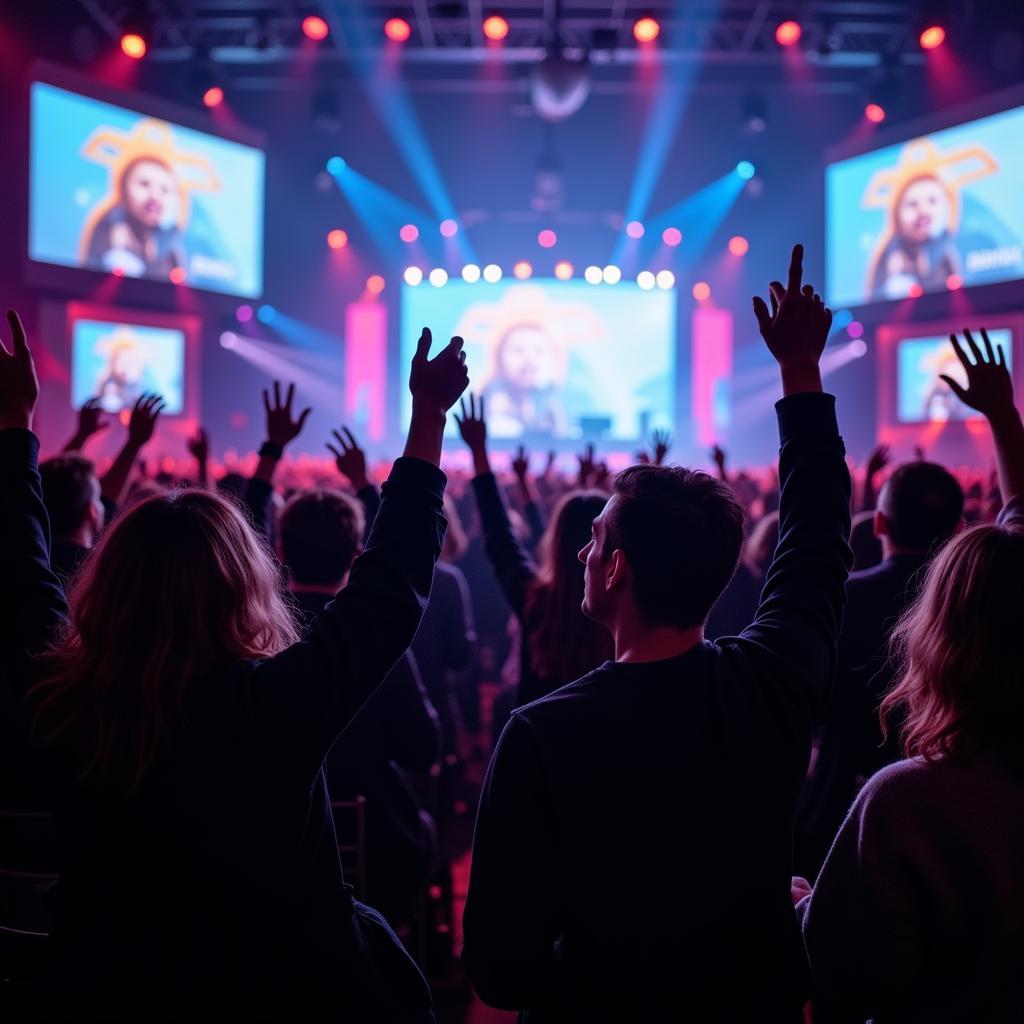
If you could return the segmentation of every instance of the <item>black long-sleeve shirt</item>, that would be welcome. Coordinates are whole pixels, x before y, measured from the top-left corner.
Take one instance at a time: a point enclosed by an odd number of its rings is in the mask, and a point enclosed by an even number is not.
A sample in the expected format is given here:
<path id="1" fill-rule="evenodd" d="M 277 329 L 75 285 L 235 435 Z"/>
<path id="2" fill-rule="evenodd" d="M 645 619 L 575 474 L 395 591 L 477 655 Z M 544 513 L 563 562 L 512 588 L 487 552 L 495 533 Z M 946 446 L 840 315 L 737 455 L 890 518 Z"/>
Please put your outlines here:
<path id="1" fill-rule="evenodd" d="M 849 562 L 850 481 L 831 396 L 806 394 L 779 401 L 782 489 L 780 539 L 755 620 L 739 637 L 700 644 L 678 658 L 648 663 L 608 663 L 581 679 L 514 713 L 498 744 L 482 792 L 465 920 L 464 963 L 479 994 L 491 1005 L 526 1011 L 529 1022 L 668 1020 L 799 1022 L 807 990 L 806 967 L 790 896 L 792 816 L 806 768 L 814 724 L 832 678 Z"/>
<path id="2" fill-rule="evenodd" d="M 443 535 L 443 473 L 418 459 L 399 459 L 393 470 L 367 548 L 354 564 L 348 584 L 314 623 L 308 638 L 270 659 L 233 662 L 190 683 L 185 699 L 184 725 L 164 746 L 139 792 L 129 796 L 94 782 L 76 780 L 74 750 L 50 750 L 52 808 L 60 838 L 60 878 L 51 943 L 56 980 L 66 988 L 101 996 L 111 1017 L 126 989 L 162 993 L 157 1013 L 192 1005 L 199 992 L 207 1009 L 227 1001 L 235 1012 L 256 1020 L 276 1006 L 316 1005 L 327 992 L 337 1006 L 363 982 L 346 974 L 353 940 L 321 763 L 328 749 L 410 643 L 420 621 Z M 37 670 L 33 659 L 64 622 L 67 603 L 49 564 L 48 529 L 37 470 L 38 442 L 27 430 L 0 431 L 0 476 L 7 486 L 0 507 L 0 658 L 11 703 L 23 697 Z"/>

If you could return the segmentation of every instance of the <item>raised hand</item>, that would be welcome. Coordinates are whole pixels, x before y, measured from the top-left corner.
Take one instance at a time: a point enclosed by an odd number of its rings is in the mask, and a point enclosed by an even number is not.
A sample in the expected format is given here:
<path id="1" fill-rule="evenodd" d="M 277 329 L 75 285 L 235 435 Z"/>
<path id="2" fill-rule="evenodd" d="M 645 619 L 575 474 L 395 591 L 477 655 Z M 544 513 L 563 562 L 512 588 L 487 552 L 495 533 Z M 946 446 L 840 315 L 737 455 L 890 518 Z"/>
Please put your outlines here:
<path id="1" fill-rule="evenodd" d="M 886 467 L 890 461 L 890 449 L 888 445 L 881 444 L 877 446 L 872 452 L 867 461 L 865 470 L 867 478 L 872 479 Z"/>
<path id="2" fill-rule="evenodd" d="M 336 430 L 331 432 L 337 442 L 338 448 L 328 442 L 326 446 L 334 456 L 337 469 L 346 478 L 357 491 L 367 486 L 369 482 L 367 474 L 365 454 L 348 428 L 343 426 L 344 437 Z"/>
<path id="3" fill-rule="evenodd" d="M 6 347 L 0 338 L 0 429 L 14 428 L 31 429 L 33 416 L 39 393 L 39 385 L 24 329 L 19 316 L 12 308 L 6 313 L 12 336 L 12 350 L 9 354 Z"/>
<path id="4" fill-rule="evenodd" d="M 460 400 L 461 417 L 457 414 L 455 418 L 461 436 L 463 440 L 474 454 L 486 449 L 487 433 L 485 414 L 485 401 L 483 395 L 478 398 L 470 394 L 468 408 L 465 399 Z"/>
<path id="5" fill-rule="evenodd" d="M 94 434 L 106 429 L 110 422 L 104 419 L 99 397 L 94 397 L 87 400 L 81 407 L 79 411 L 77 437 L 83 441 Z"/>
<path id="6" fill-rule="evenodd" d="M 671 446 L 671 436 L 668 430 L 655 430 L 652 434 L 651 441 L 654 452 L 654 464 L 659 466 L 663 464 L 664 459 Z"/>
<path id="7" fill-rule="evenodd" d="M 824 304 L 811 285 L 802 285 L 803 246 L 798 244 L 793 249 L 786 288 L 776 280 L 769 285 L 771 313 L 761 296 L 754 296 L 753 304 L 759 330 L 769 350 L 780 366 L 785 394 L 821 390 L 819 363 L 832 323 L 832 312 Z"/>
<path id="8" fill-rule="evenodd" d="M 955 352 L 967 375 L 967 388 L 963 387 L 947 375 L 939 375 L 962 402 L 979 412 L 991 421 L 1014 410 L 1014 403 L 1012 379 L 1006 364 L 1005 355 L 1000 344 L 993 347 L 986 330 L 982 327 L 981 334 L 984 345 L 984 352 L 976 343 L 970 330 L 965 329 L 964 335 L 974 361 L 969 360 L 956 335 L 951 333 L 950 339 Z"/>
<path id="9" fill-rule="evenodd" d="M 197 434 L 186 441 L 186 447 L 188 451 L 200 464 L 204 464 L 208 461 L 210 444 L 208 433 L 201 427 L 197 430 Z"/>
<path id="10" fill-rule="evenodd" d="M 130 417 L 128 428 L 128 445 L 137 451 L 150 441 L 153 435 L 158 417 L 165 407 L 164 397 L 154 393 L 145 393 L 137 400 Z"/>
<path id="11" fill-rule="evenodd" d="M 273 385 L 274 400 L 272 405 L 269 394 L 265 388 L 262 393 L 266 417 L 266 435 L 267 441 L 282 448 L 298 436 L 312 410 L 308 406 L 296 419 L 293 415 L 292 407 L 295 389 L 294 383 L 289 385 L 284 403 L 281 399 L 280 382 L 275 381 Z"/>
<path id="12" fill-rule="evenodd" d="M 579 468 L 579 486 L 586 486 L 594 474 L 596 468 L 594 458 L 594 447 L 593 443 L 589 443 L 582 453 L 578 456 Z"/>
<path id="13" fill-rule="evenodd" d="M 428 358 L 432 339 L 431 329 L 424 327 L 412 363 L 409 385 L 413 398 L 413 405 L 436 407 L 443 414 L 452 406 L 468 386 L 469 380 L 462 338 L 454 336 L 448 345 L 432 360 Z"/>
<path id="14" fill-rule="evenodd" d="M 600 489 L 606 489 L 610 478 L 610 470 L 606 461 L 602 461 L 595 466 L 594 479 L 594 486 Z"/>
<path id="15" fill-rule="evenodd" d="M 646 450 L 641 449 L 635 453 L 635 460 L 638 465 L 650 465 L 652 460 L 649 454 Z"/>
<path id="16" fill-rule="evenodd" d="M 521 485 L 526 481 L 529 470 L 529 461 L 524 446 L 520 445 L 514 458 L 511 463 L 511 468 Z"/>

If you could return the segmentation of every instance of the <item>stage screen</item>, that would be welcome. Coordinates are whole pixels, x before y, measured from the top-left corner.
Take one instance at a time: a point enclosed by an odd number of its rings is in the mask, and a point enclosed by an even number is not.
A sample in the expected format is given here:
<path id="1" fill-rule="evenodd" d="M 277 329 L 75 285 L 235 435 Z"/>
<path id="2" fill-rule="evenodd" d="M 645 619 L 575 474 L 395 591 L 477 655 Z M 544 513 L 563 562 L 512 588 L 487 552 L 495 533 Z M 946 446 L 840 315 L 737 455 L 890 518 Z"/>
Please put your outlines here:
<path id="1" fill-rule="evenodd" d="M 908 337 L 897 342 L 897 420 L 903 423 L 939 422 L 977 418 L 980 414 L 963 404 L 939 376 L 944 373 L 959 384 L 966 386 L 966 374 L 956 355 L 948 336 L 931 337 Z M 1001 345 L 1008 367 L 1012 370 L 1012 332 L 1008 329 L 993 329 L 987 333 L 993 345 Z M 976 342 L 982 345 L 980 335 L 975 333 Z"/>
<path id="2" fill-rule="evenodd" d="M 82 318 L 74 320 L 71 326 L 71 398 L 74 408 L 80 408 L 88 399 L 99 396 L 103 410 L 113 413 L 132 406 L 143 393 L 154 392 L 162 395 L 166 403 L 164 415 L 172 416 L 184 413 L 186 335 L 183 329 Z"/>
<path id="3" fill-rule="evenodd" d="M 441 288 L 403 285 L 401 359 L 404 376 L 423 325 L 432 328 L 435 352 L 455 334 L 464 338 L 472 391 L 485 396 L 489 437 L 497 439 L 536 441 L 586 438 L 635 442 L 653 429 L 675 429 L 676 294 L 672 291 L 643 291 L 637 285 L 593 286 L 583 281 L 537 280 L 491 284 L 454 281 Z M 411 400 L 403 375 L 401 419 L 408 424 Z"/>
<path id="4" fill-rule="evenodd" d="M 966 287 L 1024 278 L 1024 106 L 831 164 L 826 171 L 827 269 L 828 302 L 834 307 L 866 304 L 939 291 L 960 283 Z"/>
<path id="5" fill-rule="evenodd" d="M 245 297 L 257 297 L 262 290 L 264 154 L 259 150 L 37 81 L 31 86 L 31 142 L 29 256 L 33 261 L 175 283 Z"/>

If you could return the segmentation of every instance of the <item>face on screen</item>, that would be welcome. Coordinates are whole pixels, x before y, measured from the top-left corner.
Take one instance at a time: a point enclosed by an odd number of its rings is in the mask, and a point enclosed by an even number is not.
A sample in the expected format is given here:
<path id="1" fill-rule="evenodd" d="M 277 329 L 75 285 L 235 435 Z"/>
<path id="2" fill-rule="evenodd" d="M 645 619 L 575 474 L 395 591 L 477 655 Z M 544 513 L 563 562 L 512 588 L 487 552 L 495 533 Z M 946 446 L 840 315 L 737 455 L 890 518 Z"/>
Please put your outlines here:
<path id="1" fill-rule="evenodd" d="M 910 184 L 902 194 L 896 211 L 899 234 L 910 242 L 921 243 L 936 237 L 948 228 L 950 216 L 949 202 L 945 191 L 940 182 L 933 178 L 923 178 Z"/>
<path id="2" fill-rule="evenodd" d="M 550 386 L 554 377 L 554 354 L 552 344 L 543 331 L 533 325 L 513 328 L 506 336 L 501 352 L 501 371 L 505 380 L 519 388 L 530 389 Z"/>
<path id="3" fill-rule="evenodd" d="M 128 212 L 132 218 L 149 228 L 155 228 L 164 222 L 166 213 L 173 200 L 174 186 L 174 177 L 167 167 L 158 162 L 150 160 L 140 160 L 131 167 L 126 176 L 124 186 L 124 197 Z"/>

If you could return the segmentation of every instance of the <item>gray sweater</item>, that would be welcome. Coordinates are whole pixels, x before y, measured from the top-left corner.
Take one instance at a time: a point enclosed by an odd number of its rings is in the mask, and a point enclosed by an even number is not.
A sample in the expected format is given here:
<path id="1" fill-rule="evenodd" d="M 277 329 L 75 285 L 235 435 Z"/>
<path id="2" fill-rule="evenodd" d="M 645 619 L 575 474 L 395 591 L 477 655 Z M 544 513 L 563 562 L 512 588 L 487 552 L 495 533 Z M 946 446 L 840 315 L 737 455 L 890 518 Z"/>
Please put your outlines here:
<path id="1" fill-rule="evenodd" d="M 905 760 L 877 772 L 861 791 L 838 834 L 813 890 L 798 906 L 818 1004 L 832 1008 L 837 1020 L 938 1024 L 1024 1021 L 1024 781 L 986 756 L 964 763 Z"/>

